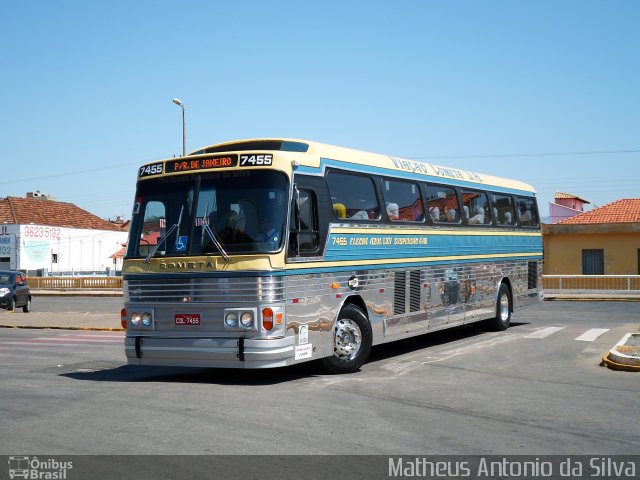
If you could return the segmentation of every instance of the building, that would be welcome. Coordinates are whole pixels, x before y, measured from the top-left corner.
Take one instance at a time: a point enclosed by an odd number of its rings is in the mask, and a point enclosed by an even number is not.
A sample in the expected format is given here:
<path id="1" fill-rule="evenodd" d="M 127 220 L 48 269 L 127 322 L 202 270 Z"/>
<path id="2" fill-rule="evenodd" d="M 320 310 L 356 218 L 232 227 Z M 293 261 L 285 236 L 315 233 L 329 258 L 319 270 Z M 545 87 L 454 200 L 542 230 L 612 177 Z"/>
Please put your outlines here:
<path id="1" fill-rule="evenodd" d="M 560 192 L 556 192 L 553 203 L 549 202 L 549 207 L 550 223 L 557 223 L 563 221 L 563 220 L 580 214 L 584 212 L 584 206 L 591 203 L 575 195 Z"/>
<path id="2" fill-rule="evenodd" d="M 0 269 L 25 270 L 29 275 L 86 272 L 96 272 L 109 273 L 118 269 L 117 260 L 110 257 L 127 241 L 127 231 L 123 226 L 102 219 L 70 203 L 54 201 L 50 196 L 38 192 L 27 194 L 27 198 L 11 197 L 0 199 Z"/>
<path id="3" fill-rule="evenodd" d="M 640 198 L 635 199 L 622 199 L 571 217 L 554 224 L 542 225 L 545 262 L 543 271 L 547 275 L 640 275 Z"/>

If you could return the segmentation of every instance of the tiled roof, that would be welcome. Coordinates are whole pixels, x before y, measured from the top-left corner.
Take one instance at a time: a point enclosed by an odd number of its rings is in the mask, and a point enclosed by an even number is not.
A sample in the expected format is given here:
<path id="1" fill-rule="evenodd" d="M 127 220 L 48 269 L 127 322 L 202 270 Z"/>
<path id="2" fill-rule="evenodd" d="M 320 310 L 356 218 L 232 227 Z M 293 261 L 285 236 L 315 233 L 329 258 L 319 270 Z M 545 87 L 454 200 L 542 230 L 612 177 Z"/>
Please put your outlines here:
<path id="1" fill-rule="evenodd" d="M 572 194 L 569 194 L 561 192 L 556 192 L 555 196 L 553 197 L 556 199 L 576 199 L 588 204 L 592 203 L 582 198 Z"/>
<path id="2" fill-rule="evenodd" d="M 566 219 L 557 224 L 597 224 L 620 223 L 640 223 L 640 198 L 634 199 L 622 199 Z"/>
<path id="3" fill-rule="evenodd" d="M 7 197 L 0 200 L 0 223 L 27 225 L 31 224 L 82 229 L 90 229 L 116 231 L 123 231 L 121 226 L 102 219 L 70 203 L 39 199 L 14 197 Z"/>

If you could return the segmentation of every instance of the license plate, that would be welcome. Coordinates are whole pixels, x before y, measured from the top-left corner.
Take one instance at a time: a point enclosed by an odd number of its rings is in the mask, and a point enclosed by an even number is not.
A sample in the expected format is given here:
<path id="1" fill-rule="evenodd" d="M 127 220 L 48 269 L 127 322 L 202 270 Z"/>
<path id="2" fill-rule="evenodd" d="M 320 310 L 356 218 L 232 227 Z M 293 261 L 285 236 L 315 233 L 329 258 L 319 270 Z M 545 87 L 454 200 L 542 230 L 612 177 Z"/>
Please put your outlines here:
<path id="1" fill-rule="evenodd" d="M 174 319 L 174 324 L 181 326 L 197 326 L 201 325 L 201 318 L 200 314 L 175 314 Z"/>

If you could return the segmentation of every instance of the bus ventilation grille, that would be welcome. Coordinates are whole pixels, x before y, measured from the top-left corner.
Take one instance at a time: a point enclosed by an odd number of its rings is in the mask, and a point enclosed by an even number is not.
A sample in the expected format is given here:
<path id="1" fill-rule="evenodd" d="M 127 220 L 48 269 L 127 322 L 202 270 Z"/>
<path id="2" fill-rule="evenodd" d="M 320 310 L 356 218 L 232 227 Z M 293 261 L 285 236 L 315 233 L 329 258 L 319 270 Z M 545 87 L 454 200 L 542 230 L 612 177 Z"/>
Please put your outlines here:
<path id="1" fill-rule="evenodd" d="M 421 288 L 421 274 L 420 270 L 411 270 L 410 273 L 410 312 L 417 312 L 421 310 L 421 300 L 420 296 Z"/>
<path id="2" fill-rule="evenodd" d="M 394 283 L 394 315 L 400 315 L 406 313 L 406 273 L 403 271 L 399 272 L 395 272 Z"/>

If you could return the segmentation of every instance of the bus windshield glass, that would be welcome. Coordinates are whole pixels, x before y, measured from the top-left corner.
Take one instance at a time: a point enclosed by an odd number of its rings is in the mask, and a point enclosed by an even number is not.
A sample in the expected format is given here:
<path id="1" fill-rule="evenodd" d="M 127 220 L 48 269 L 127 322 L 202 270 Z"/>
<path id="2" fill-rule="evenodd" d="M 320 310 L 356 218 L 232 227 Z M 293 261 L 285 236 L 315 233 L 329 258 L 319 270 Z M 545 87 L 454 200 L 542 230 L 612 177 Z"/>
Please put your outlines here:
<path id="1" fill-rule="evenodd" d="M 282 245 L 288 194 L 288 179 L 283 173 L 264 170 L 249 170 L 232 172 L 217 172 L 166 177 L 140 181 L 137 189 L 127 252 L 129 258 L 152 257 L 217 255 L 276 252 L 281 249 Z"/>

